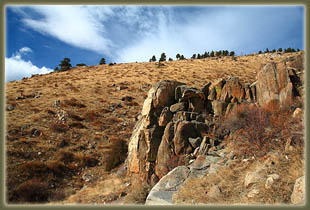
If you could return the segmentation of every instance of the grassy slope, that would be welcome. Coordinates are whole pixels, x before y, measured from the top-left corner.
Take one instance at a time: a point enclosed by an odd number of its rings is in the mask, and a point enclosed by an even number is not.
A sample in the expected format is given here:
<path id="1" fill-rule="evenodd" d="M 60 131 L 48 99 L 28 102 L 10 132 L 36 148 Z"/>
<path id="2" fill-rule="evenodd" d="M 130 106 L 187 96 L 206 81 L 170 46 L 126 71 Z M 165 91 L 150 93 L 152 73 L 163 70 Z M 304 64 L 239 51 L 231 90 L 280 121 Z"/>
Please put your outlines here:
<path id="1" fill-rule="evenodd" d="M 207 82 L 230 76 L 238 76 L 244 82 L 254 82 L 256 74 L 263 62 L 270 61 L 279 61 L 293 54 L 286 54 L 273 57 L 261 55 L 237 57 L 236 62 L 229 57 L 163 62 L 164 66 L 159 67 L 154 63 L 134 63 L 81 67 L 74 68 L 70 71 L 38 76 L 23 80 L 6 83 L 6 104 L 15 106 L 14 110 L 6 112 L 7 134 L 7 179 L 8 199 L 12 202 L 23 202 L 28 199 L 35 201 L 57 201 L 62 200 L 79 191 L 84 185 L 93 186 L 99 185 L 113 176 L 106 170 L 118 164 L 124 157 L 125 149 L 119 155 L 114 152 L 123 144 L 119 142 L 128 142 L 135 122 L 135 117 L 140 111 L 150 86 L 163 79 L 177 80 L 199 88 L 203 87 Z M 79 196 L 75 199 L 71 198 L 71 202 L 94 203 L 103 203 L 114 199 L 103 196 Z M 16 100 L 17 96 L 34 94 L 41 96 L 37 98 L 28 98 Z M 121 99 L 126 96 L 132 96 L 134 101 L 126 102 Z M 65 122 L 60 123 L 58 113 L 64 113 Z M 59 106 L 54 106 L 55 100 L 60 100 Z M 91 176 L 89 180 L 85 179 L 85 174 Z M 111 154 L 117 157 L 111 159 Z M 35 128 L 41 132 L 35 132 Z M 125 189 L 119 191 L 119 195 Z M 120 196 L 116 193 L 114 197 Z"/>

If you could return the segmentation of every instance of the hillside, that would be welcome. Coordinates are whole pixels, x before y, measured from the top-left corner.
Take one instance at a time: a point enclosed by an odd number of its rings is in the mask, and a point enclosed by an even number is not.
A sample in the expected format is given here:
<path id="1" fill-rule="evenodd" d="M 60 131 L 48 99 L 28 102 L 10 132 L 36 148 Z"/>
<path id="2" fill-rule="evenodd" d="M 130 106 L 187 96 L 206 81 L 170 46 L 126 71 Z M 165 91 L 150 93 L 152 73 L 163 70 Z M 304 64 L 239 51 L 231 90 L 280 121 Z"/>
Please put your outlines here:
<path id="1" fill-rule="evenodd" d="M 58 203 L 88 203 L 92 204 L 109 203 L 143 203 L 149 191 L 151 186 L 142 185 L 137 189 L 131 177 L 127 176 L 123 164 L 127 156 L 129 141 L 145 100 L 148 92 L 152 86 L 162 80 L 175 80 L 200 89 L 209 82 L 214 82 L 221 78 L 227 79 L 231 76 L 238 76 L 241 82 L 250 84 L 256 81 L 256 77 L 262 65 L 271 61 L 276 63 L 304 52 L 280 54 L 272 53 L 259 55 L 237 56 L 235 60 L 229 57 L 171 61 L 163 62 L 160 67 L 155 63 L 132 63 L 81 67 L 77 67 L 65 72 L 52 73 L 45 75 L 37 75 L 18 81 L 6 83 L 6 100 L 7 108 L 6 115 L 7 133 L 6 137 L 7 165 L 7 203 L 41 202 Z M 297 159 L 294 163 L 297 168 L 294 177 L 290 177 L 290 182 L 301 175 L 303 171 L 302 154 L 299 150 L 293 153 Z M 186 201 L 184 194 L 179 193 L 176 198 L 181 203 Z M 201 183 L 195 179 L 192 184 L 196 184 L 198 190 Z M 291 182 L 288 187 L 290 192 L 292 186 Z M 238 199 L 233 202 L 244 202 Z"/>

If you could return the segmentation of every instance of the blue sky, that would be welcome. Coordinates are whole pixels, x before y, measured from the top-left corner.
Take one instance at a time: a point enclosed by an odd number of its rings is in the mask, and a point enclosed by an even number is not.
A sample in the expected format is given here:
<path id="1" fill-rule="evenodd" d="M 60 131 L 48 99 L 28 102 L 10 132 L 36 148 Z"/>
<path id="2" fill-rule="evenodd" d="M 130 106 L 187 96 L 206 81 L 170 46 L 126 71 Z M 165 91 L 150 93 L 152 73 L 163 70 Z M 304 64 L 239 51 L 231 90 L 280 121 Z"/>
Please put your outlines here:
<path id="1" fill-rule="evenodd" d="M 146 62 L 154 55 L 158 58 L 162 52 L 174 59 L 177 52 L 188 58 L 195 53 L 202 53 L 213 50 L 224 50 L 235 51 L 237 55 L 247 54 L 267 49 L 274 49 L 291 47 L 297 49 L 304 49 L 304 6 L 298 6 L 88 6 L 84 5 L 40 6 L 8 6 L 6 8 L 6 56 L 5 61 L 6 81 L 16 80 L 36 74 L 41 74 L 50 72 L 66 57 L 70 58 L 73 66 L 79 63 L 84 63 L 88 65 L 97 65 L 103 56 L 108 63 L 113 62 L 121 63 L 134 62 Z"/>

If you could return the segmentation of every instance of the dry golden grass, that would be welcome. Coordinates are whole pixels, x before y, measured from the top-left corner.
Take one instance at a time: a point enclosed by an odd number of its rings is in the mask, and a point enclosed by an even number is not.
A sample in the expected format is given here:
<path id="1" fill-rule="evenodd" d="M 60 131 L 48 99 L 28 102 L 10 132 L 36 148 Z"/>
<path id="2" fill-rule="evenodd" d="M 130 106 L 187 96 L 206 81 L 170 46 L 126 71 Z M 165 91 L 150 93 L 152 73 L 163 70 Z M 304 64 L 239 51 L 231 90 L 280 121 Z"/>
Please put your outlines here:
<path id="1" fill-rule="evenodd" d="M 207 82 L 216 80 L 221 77 L 238 76 L 241 81 L 254 82 L 256 74 L 263 62 L 270 61 L 269 56 L 238 56 L 236 62 L 229 57 L 173 61 L 163 62 L 164 66 L 158 67 L 156 63 L 133 63 L 80 67 L 76 67 L 66 72 L 52 73 L 12 82 L 6 83 L 6 104 L 14 106 L 14 110 L 6 112 L 7 133 L 6 137 L 7 159 L 7 180 L 8 202 L 23 202 L 24 198 L 14 196 L 13 192 L 22 184 L 34 178 L 27 175 L 22 166 L 38 161 L 49 169 L 44 172 L 49 189 L 46 200 L 51 201 L 59 199 L 64 199 L 80 190 L 86 182 L 80 180 L 83 173 L 91 173 L 98 178 L 105 172 L 108 161 L 114 162 L 109 169 L 118 165 L 126 155 L 124 151 L 119 157 L 112 161 L 105 155 L 111 153 L 108 147 L 113 141 L 113 136 L 119 137 L 122 142 L 128 143 L 135 121 L 136 114 L 140 111 L 149 88 L 157 82 L 164 79 L 177 80 L 199 88 L 203 87 Z M 71 161 L 65 158 L 62 162 L 60 151 L 73 152 L 75 160 Z M 292 55 L 288 53 L 274 58 L 273 61 L 279 61 Z M 34 94 L 41 96 L 22 99 L 15 98 L 22 95 L 29 96 Z M 135 100 L 127 101 L 120 100 L 126 96 L 131 96 Z M 39 130 L 40 135 L 32 135 L 33 129 Z M 71 169 L 70 173 L 59 173 L 67 168 Z M 59 119 L 59 113 L 63 113 L 63 121 Z M 55 105 L 56 100 L 60 101 L 59 105 Z M 93 164 L 94 159 L 97 164 Z M 75 166 L 76 163 L 81 165 Z"/>

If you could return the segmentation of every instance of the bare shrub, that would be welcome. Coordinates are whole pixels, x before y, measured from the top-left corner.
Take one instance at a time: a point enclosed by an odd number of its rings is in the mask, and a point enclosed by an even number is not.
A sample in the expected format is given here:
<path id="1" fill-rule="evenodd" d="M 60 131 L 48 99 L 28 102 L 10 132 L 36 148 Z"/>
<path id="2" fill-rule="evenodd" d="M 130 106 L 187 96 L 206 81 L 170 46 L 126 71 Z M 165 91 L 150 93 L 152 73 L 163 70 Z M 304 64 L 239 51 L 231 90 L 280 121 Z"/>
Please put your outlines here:
<path id="1" fill-rule="evenodd" d="M 48 184 L 43 182 L 39 179 L 38 178 L 34 178 L 29 180 L 28 180 L 19 185 L 15 190 L 14 193 L 17 198 L 17 200 L 21 201 L 32 202 L 46 202 L 48 199 L 49 195 L 48 188 Z"/>
<path id="2" fill-rule="evenodd" d="M 85 105 L 77 100 L 78 99 L 72 98 L 69 100 L 65 99 L 64 102 L 65 104 L 71 106 L 80 108 L 84 108 L 87 106 Z"/>
<path id="3" fill-rule="evenodd" d="M 229 115 L 225 120 L 223 126 L 230 130 L 235 149 L 240 156 L 253 156 L 262 157 L 268 152 L 274 149 L 280 150 L 284 150 L 286 141 L 290 138 L 295 146 L 297 144 L 301 153 L 304 144 L 303 135 L 303 124 L 301 119 L 296 119 L 292 118 L 292 112 L 289 105 L 280 107 L 276 101 L 271 101 L 265 107 L 261 107 L 250 105 L 241 105 L 236 108 L 234 112 Z"/>
<path id="4" fill-rule="evenodd" d="M 52 131 L 60 133 L 64 133 L 68 131 L 69 129 L 69 127 L 66 123 L 60 122 L 57 121 L 57 122 L 52 123 L 50 127 Z"/>
<path id="5" fill-rule="evenodd" d="M 127 204 L 144 204 L 147 197 L 151 189 L 151 186 L 144 182 L 140 183 L 139 184 L 137 180 L 136 182 L 138 183 L 134 183 L 131 188 L 129 192 L 125 198 L 124 199 L 124 203 Z"/>

